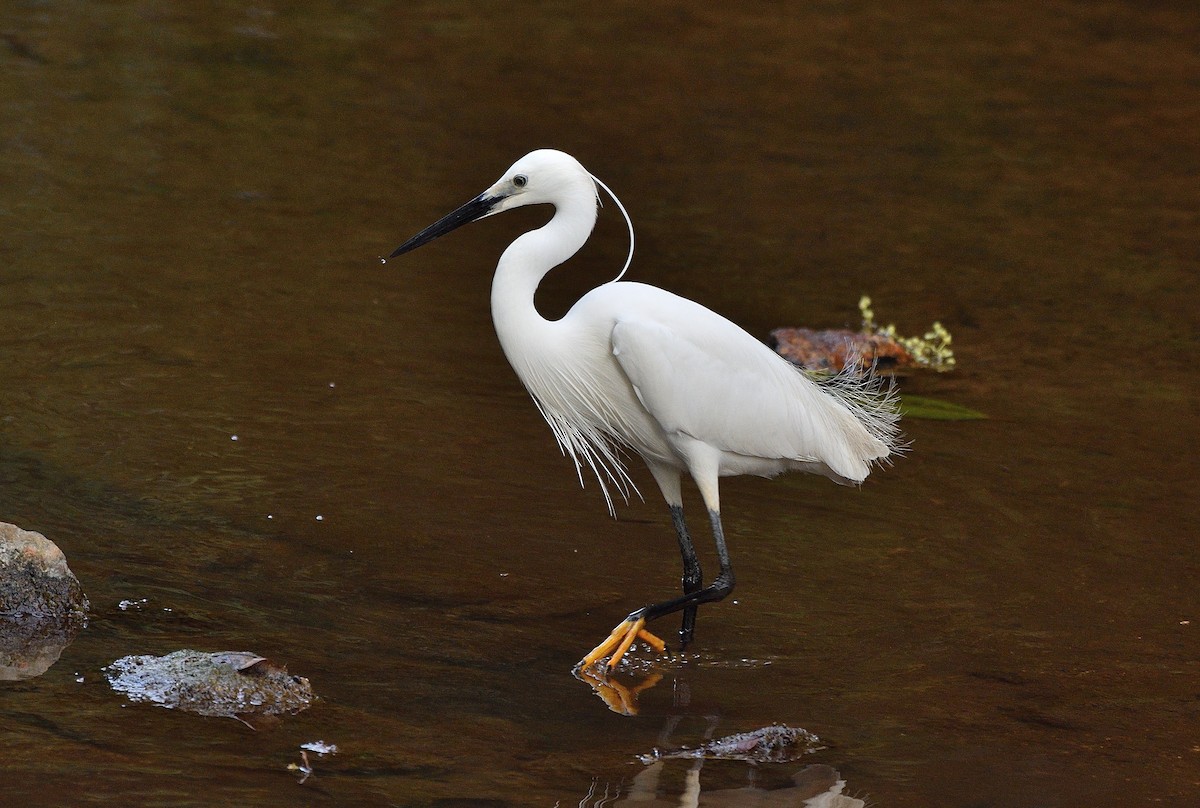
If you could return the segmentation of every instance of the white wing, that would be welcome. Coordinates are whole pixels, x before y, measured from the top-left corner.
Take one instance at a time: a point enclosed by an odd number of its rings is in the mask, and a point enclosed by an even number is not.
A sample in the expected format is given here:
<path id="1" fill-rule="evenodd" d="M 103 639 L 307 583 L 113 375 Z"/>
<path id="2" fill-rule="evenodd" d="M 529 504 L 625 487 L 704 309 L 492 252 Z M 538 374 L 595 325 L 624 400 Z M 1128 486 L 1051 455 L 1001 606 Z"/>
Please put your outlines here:
<path id="1" fill-rule="evenodd" d="M 822 464 L 849 481 L 861 481 L 868 475 L 871 462 L 887 457 L 895 440 L 895 416 L 850 391 L 823 388 L 733 323 L 692 301 L 656 290 L 653 311 L 639 305 L 639 310 L 618 318 L 611 335 L 614 356 L 630 380 L 642 404 L 668 435 L 681 433 L 720 450 L 746 458 Z"/>

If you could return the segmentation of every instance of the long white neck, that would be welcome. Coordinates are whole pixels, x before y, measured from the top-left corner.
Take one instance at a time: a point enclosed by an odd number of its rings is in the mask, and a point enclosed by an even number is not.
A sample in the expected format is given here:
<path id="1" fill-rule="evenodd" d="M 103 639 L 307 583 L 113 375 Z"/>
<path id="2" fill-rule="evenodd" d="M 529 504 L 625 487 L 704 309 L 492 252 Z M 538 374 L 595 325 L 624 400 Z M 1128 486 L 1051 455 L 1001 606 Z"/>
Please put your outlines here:
<path id="1" fill-rule="evenodd" d="M 556 212 L 550 221 L 541 228 L 522 234 L 505 250 L 499 261 L 491 288 L 491 310 L 497 334 L 508 358 L 520 375 L 519 357 L 526 354 L 528 342 L 545 336 L 544 330 L 552 325 L 536 311 L 534 297 L 537 287 L 548 272 L 574 255 L 586 241 L 594 226 L 597 214 L 594 192 L 564 194 L 556 204 Z"/>

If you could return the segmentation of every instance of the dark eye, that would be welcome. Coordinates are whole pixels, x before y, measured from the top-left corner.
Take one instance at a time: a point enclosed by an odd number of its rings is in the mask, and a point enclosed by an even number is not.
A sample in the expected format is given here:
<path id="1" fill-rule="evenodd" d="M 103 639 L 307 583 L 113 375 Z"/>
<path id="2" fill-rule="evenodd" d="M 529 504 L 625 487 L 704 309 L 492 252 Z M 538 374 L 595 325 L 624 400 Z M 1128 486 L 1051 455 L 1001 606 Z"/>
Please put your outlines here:
<path id="1" fill-rule="evenodd" d="M 528 177 L 523 174 L 518 174 L 513 177 L 512 180 L 513 185 L 518 188 L 523 188 L 527 185 L 528 181 Z"/>

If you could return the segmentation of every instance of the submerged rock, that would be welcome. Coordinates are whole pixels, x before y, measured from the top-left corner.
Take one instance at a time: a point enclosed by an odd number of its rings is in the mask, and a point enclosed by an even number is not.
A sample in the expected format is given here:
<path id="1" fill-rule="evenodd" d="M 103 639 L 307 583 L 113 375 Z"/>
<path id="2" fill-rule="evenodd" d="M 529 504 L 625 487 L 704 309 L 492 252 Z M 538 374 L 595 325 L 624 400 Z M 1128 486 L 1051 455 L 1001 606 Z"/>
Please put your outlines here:
<path id="1" fill-rule="evenodd" d="M 0 522 L 0 680 L 26 679 L 42 674 L 58 659 L 62 651 L 86 623 L 88 601 L 79 582 L 68 567 L 62 551 L 42 534 Z"/>
<path id="2" fill-rule="evenodd" d="M 210 653 L 191 650 L 180 650 L 164 656 L 134 655 L 117 659 L 103 670 L 113 690 L 123 693 L 133 702 L 149 702 L 173 709 L 177 708 L 207 716 L 236 717 L 294 714 L 308 707 L 315 698 L 309 680 L 288 674 L 286 669 L 250 652 L 228 652 Z"/>
<path id="3" fill-rule="evenodd" d="M 782 763 L 789 762 L 824 748 L 816 735 L 806 730 L 778 724 L 774 724 L 767 727 L 714 740 L 695 748 L 682 747 L 674 750 L 654 750 L 650 754 L 638 756 L 643 763 L 649 763 L 659 760 L 687 758 L 692 759 L 699 758 L 725 760 L 736 760 L 754 763 Z"/>

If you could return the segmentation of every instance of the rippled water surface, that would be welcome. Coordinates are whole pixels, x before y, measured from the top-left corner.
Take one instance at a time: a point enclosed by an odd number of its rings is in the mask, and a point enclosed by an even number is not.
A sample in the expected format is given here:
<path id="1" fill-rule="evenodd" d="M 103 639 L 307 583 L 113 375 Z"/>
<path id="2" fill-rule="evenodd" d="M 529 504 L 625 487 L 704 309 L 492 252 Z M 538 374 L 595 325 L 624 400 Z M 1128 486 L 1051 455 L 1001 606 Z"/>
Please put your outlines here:
<path id="1" fill-rule="evenodd" d="M 532 806 L 798 804 L 829 787 L 874 806 L 1185 805 L 1200 799 L 1196 349 L 1200 340 L 1200 17 L 1191 3 L 814 3 L 784 11 L 776 4 L 616 3 L 594 16 L 569 3 L 94 3 L 12 2 L 0 21 L 0 519 L 45 533 L 63 549 L 93 603 L 91 623 L 44 676 L 0 685 L 0 777 L 6 804 Z M 608 519 L 593 481 L 583 491 L 497 347 L 487 312 L 489 276 L 503 245 L 546 214 L 528 210 L 493 219 L 382 267 L 376 257 L 487 186 L 518 156 L 540 145 L 569 150 L 621 194 L 639 229 L 632 276 L 698 299 L 764 337 L 776 325 L 855 326 L 859 295 L 871 294 L 879 318 L 913 334 L 939 319 L 954 333 L 959 371 L 905 380 L 902 390 L 986 411 L 985 422 L 906 421 L 912 452 L 856 491 L 811 478 L 726 481 L 722 501 L 740 586 L 733 599 L 701 610 L 695 654 L 666 664 L 636 656 L 624 682 L 645 684 L 636 718 L 614 714 L 569 669 L 624 613 L 677 589 L 678 554 L 667 514 L 643 469 L 635 473 L 647 495 Z M 183 649 L 255 651 L 310 679 L 321 700 L 306 712 L 260 728 L 124 701 L 100 671 L 118 657 Z M 638 760 L 637 756 L 777 723 L 814 731 L 826 748 L 788 764 Z M 590 245 L 539 292 L 548 315 L 615 273 L 626 251 L 623 222 L 607 208 Z M 320 740 L 338 747 L 299 783 L 300 745 Z"/>

